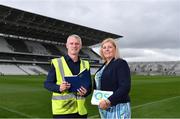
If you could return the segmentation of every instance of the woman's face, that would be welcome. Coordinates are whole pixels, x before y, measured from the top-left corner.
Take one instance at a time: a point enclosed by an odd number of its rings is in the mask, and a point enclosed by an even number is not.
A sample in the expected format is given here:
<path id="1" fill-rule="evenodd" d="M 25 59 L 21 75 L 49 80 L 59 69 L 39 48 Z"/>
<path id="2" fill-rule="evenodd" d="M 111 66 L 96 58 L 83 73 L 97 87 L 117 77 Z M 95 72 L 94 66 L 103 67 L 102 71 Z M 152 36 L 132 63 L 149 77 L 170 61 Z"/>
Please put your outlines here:
<path id="1" fill-rule="evenodd" d="M 116 50 L 112 43 L 111 42 L 107 42 L 103 44 L 102 48 L 102 52 L 106 60 L 109 60 L 113 58 L 114 56 L 115 58 L 115 50 Z"/>

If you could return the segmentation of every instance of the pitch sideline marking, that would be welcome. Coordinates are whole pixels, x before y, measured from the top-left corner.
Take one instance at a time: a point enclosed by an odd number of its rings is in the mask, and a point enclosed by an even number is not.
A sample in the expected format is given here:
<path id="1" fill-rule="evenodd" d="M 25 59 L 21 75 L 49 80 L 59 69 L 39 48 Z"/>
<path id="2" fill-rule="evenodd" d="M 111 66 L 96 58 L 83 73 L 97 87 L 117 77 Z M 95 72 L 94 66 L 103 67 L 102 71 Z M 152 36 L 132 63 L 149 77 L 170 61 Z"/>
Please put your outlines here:
<path id="1" fill-rule="evenodd" d="M 7 108 L 3 106 L 0 106 L 1 109 L 11 112 L 18 114 L 22 116 L 29 117 L 27 118 L 32 118 L 32 116 L 26 114 L 12 109 Z"/>
<path id="2" fill-rule="evenodd" d="M 176 96 L 174 97 L 167 98 L 160 100 L 151 102 L 140 105 L 134 106 L 130 109 L 133 109 L 140 108 L 141 107 L 153 104 L 166 101 L 173 99 L 180 98 L 180 96 Z M 99 117 L 98 116 L 98 115 L 94 115 L 89 118 Z"/>
<path id="3" fill-rule="evenodd" d="M 138 108 L 149 105 L 157 103 L 166 101 L 178 98 L 180 98 L 180 96 L 177 96 L 173 97 L 167 98 L 160 100 L 151 102 L 139 105 L 135 106 L 134 106 L 130 109 L 134 109 Z"/>

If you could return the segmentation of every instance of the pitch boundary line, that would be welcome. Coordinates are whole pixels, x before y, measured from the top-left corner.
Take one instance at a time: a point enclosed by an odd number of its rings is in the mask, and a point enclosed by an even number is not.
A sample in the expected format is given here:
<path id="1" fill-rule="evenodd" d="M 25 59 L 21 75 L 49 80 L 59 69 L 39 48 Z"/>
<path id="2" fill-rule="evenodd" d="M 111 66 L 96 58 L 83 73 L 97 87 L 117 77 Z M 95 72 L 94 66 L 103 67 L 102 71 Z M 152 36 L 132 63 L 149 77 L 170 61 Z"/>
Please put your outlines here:
<path id="1" fill-rule="evenodd" d="M 139 105 L 135 106 L 134 106 L 130 109 L 134 109 L 138 108 L 149 105 L 157 103 L 166 101 L 178 98 L 180 98 L 180 96 L 177 96 L 173 97 L 167 98 L 160 100 L 151 102 Z"/>
<path id="2" fill-rule="evenodd" d="M 12 109 L 7 108 L 3 106 L 0 106 L 1 109 L 14 113 L 15 113 L 19 115 L 24 116 L 30 118 L 32 118 L 32 116 L 26 114 Z"/>

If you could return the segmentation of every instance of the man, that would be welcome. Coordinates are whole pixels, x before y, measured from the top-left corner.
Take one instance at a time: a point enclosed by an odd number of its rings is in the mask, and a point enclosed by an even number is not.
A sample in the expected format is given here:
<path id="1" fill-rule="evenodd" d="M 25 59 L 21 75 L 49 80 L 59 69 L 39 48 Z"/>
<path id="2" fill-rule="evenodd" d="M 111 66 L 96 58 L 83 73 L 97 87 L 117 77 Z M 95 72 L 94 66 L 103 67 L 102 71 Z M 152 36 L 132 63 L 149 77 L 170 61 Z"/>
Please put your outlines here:
<path id="1" fill-rule="evenodd" d="M 52 106 L 53 118 L 87 118 L 87 111 L 85 107 L 85 97 L 89 95 L 91 91 L 91 83 L 90 85 L 87 89 L 82 86 L 78 89 L 76 93 L 74 93 L 67 90 L 71 87 L 71 84 L 65 81 L 64 78 L 66 76 L 71 76 L 79 74 L 79 72 L 83 71 L 84 69 L 88 69 L 88 73 L 87 78 L 91 79 L 90 74 L 90 69 L 89 62 L 84 60 L 80 59 L 79 54 L 82 44 L 81 38 L 77 35 L 70 35 L 67 39 L 66 45 L 67 51 L 67 55 L 60 58 L 58 58 L 52 59 L 52 64 L 50 70 L 48 74 L 47 79 L 44 83 L 44 87 L 49 90 L 53 92 L 52 99 Z"/>

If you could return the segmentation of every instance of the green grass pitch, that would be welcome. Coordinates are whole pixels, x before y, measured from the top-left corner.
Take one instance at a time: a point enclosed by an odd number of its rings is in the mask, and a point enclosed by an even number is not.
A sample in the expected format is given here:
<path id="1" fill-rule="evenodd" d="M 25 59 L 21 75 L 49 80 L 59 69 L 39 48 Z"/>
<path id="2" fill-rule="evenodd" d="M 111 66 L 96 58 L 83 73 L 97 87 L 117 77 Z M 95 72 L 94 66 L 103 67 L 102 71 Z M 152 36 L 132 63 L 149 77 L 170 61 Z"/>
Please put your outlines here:
<path id="1" fill-rule="evenodd" d="M 0 76 L 0 118 L 51 118 L 51 93 L 47 91 L 47 90 L 43 88 L 43 83 L 47 76 Z M 135 118 L 173 118 L 180 117 L 180 77 L 170 76 L 132 76 L 132 84 L 130 96 L 131 96 L 131 103 L 132 117 Z M 89 114 L 88 117 L 93 118 L 98 117 L 98 111 L 96 106 L 92 106 L 90 103 L 91 96 L 89 96 L 87 100 L 87 106 Z"/>

